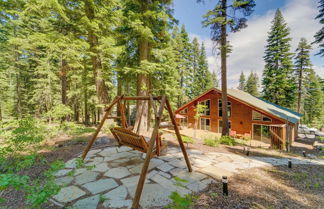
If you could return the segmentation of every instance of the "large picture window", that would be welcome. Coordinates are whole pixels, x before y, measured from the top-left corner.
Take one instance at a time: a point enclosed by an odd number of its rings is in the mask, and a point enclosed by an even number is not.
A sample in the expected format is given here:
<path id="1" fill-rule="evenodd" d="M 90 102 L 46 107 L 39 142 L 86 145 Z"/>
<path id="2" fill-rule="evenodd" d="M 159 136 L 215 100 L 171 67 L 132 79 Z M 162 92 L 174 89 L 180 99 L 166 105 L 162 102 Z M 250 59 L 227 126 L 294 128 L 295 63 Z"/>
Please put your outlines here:
<path id="1" fill-rule="evenodd" d="M 185 118 L 181 118 L 180 121 L 180 126 L 184 127 L 188 127 L 188 119 L 186 116 Z"/>
<path id="2" fill-rule="evenodd" d="M 253 110 L 252 113 L 252 120 L 255 121 L 271 122 L 272 120 L 272 119 L 258 112 Z"/>
<path id="3" fill-rule="evenodd" d="M 204 105 L 205 107 L 203 112 L 202 113 L 203 115 L 207 115 L 208 117 L 210 114 L 210 100 L 206 100 L 198 103 L 201 105 Z"/>
<path id="4" fill-rule="evenodd" d="M 208 130 L 209 132 L 210 128 L 210 119 L 206 118 L 200 118 L 200 129 L 203 130 Z"/>
<path id="5" fill-rule="evenodd" d="M 187 114 L 188 110 L 188 108 L 186 108 L 182 110 L 178 113 L 183 114 Z"/>
<path id="6" fill-rule="evenodd" d="M 221 117 L 222 117 L 222 101 L 223 100 L 219 99 L 218 106 L 218 116 Z M 229 101 L 227 102 L 228 112 L 228 117 L 231 117 L 231 102 Z"/>

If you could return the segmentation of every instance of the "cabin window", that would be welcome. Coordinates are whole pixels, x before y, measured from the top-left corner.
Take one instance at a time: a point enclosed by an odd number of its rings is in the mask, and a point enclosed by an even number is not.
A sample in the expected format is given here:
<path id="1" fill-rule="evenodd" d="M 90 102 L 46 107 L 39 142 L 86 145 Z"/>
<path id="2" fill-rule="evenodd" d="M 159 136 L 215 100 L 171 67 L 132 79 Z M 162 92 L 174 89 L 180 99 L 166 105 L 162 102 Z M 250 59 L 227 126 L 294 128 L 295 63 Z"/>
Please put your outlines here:
<path id="1" fill-rule="evenodd" d="M 206 118 L 200 118 L 200 129 L 203 130 L 208 130 L 209 132 L 210 128 L 210 119 Z"/>
<path id="2" fill-rule="evenodd" d="M 253 110 L 252 113 L 252 120 L 256 121 L 271 122 L 272 120 L 272 119 L 258 112 Z"/>
<path id="3" fill-rule="evenodd" d="M 181 118 L 180 121 L 180 126 L 184 127 L 188 127 L 188 119 L 186 116 L 185 118 Z"/>
<path id="4" fill-rule="evenodd" d="M 221 117 L 222 117 L 222 100 L 219 100 L 218 103 L 218 116 Z M 231 117 L 231 102 L 229 101 L 227 102 L 228 106 L 227 104 L 228 110 L 228 117 Z"/>
<path id="5" fill-rule="evenodd" d="M 183 114 L 187 114 L 188 112 L 188 108 L 186 108 L 182 110 L 178 113 Z"/>
<path id="6" fill-rule="evenodd" d="M 262 117 L 262 114 L 253 110 L 252 113 L 252 119 L 256 121 L 261 121 Z"/>
<path id="7" fill-rule="evenodd" d="M 222 120 L 219 120 L 218 123 L 218 132 L 221 133 L 222 131 L 222 124 L 223 124 Z M 230 130 L 231 128 L 231 121 L 228 121 L 229 127 Z"/>
<path id="8" fill-rule="evenodd" d="M 206 100 L 198 103 L 201 105 L 204 105 L 205 107 L 203 112 L 201 113 L 204 115 L 210 115 L 210 100 Z"/>
<path id="9" fill-rule="evenodd" d="M 263 119 L 261 119 L 265 122 L 272 122 L 272 119 L 268 117 L 263 115 Z"/>

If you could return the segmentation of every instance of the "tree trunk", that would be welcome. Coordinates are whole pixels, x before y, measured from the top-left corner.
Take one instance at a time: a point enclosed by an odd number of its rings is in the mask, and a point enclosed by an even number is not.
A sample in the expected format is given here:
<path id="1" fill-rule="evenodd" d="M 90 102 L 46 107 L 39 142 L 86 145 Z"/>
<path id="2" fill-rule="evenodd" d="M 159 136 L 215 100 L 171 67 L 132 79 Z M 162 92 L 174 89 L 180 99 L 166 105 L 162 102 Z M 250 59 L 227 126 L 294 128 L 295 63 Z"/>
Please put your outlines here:
<path id="1" fill-rule="evenodd" d="M 148 101 L 138 101 L 137 104 L 137 108 L 135 125 L 134 125 L 136 132 L 138 129 L 139 133 L 147 132 L 148 128 L 148 123 L 147 125 L 148 119 Z M 137 95 L 140 96 L 147 96 L 148 94 L 148 77 L 146 74 L 142 73 L 138 74 L 137 81 Z M 148 59 L 149 53 L 149 44 L 147 40 L 141 40 L 139 44 L 139 52 L 140 62 L 141 62 Z"/>
<path id="2" fill-rule="evenodd" d="M 302 89 L 302 85 L 303 69 L 303 63 L 301 59 L 300 67 L 298 84 L 298 96 L 297 111 L 299 113 L 301 113 L 301 101 Z M 301 53 L 302 55 L 303 53 L 303 49 L 300 50 L 302 50 Z"/>
<path id="3" fill-rule="evenodd" d="M 95 32 L 91 29 L 93 28 L 88 28 L 88 41 L 90 46 L 90 50 L 92 54 L 91 57 L 92 64 L 92 68 L 95 80 L 96 91 L 99 103 L 99 104 L 104 105 L 108 103 L 108 90 L 103 78 L 103 75 L 102 70 L 103 72 L 102 63 L 100 57 L 100 53 L 98 49 L 98 38 L 95 34 Z M 85 0 L 85 11 L 87 18 L 92 22 L 95 18 L 95 10 L 92 5 L 92 3 L 88 1 L 90 0 Z M 99 108 L 100 114 L 103 114 L 103 107 Z"/>
<path id="4" fill-rule="evenodd" d="M 228 118 L 227 101 L 227 71 L 226 67 L 227 49 L 227 44 L 226 35 L 227 37 L 226 23 L 221 26 L 221 53 L 221 70 L 222 90 L 222 123 L 223 121 L 222 128 L 222 136 L 230 135 L 229 134 Z M 223 10 L 222 14 L 225 19 L 224 22 L 228 21 L 226 19 L 226 12 L 227 0 L 222 0 L 222 6 Z"/>
<path id="5" fill-rule="evenodd" d="M 1 122 L 3 118 L 2 114 L 2 110 L 1 101 L 0 104 L 0 120 Z"/>
<path id="6" fill-rule="evenodd" d="M 62 59 L 61 66 L 60 75 L 61 73 L 61 97 L 62 103 L 63 105 L 67 105 L 67 71 L 68 65 L 66 61 L 67 60 Z"/>
<path id="7" fill-rule="evenodd" d="M 21 97 L 21 93 L 20 80 L 20 72 L 18 72 L 16 76 L 16 98 L 17 96 L 16 107 L 17 119 L 19 119 L 21 117 L 22 113 Z"/>
<path id="8" fill-rule="evenodd" d="M 85 89 L 84 94 L 84 121 L 85 125 L 89 125 L 90 123 L 90 117 L 88 107 L 88 93 L 87 89 Z"/>

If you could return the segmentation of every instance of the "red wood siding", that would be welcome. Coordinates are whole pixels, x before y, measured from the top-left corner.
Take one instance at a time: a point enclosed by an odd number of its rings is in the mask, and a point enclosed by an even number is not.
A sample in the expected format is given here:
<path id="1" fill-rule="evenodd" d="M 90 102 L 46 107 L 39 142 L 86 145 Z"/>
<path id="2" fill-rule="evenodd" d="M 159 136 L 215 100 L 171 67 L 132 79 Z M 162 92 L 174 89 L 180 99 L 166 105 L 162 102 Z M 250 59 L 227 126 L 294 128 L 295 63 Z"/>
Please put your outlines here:
<path id="1" fill-rule="evenodd" d="M 252 133 L 252 124 L 285 124 L 285 121 L 277 118 L 267 113 L 258 110 L 258 109 L 229 97 L 227 100 L 231 102 L 232 108 L 232 114 L 229 119 L 231 122 L 231 130 L 236 131 L 237 135 L 238 134 Z M 218 121 L 223 118 L 218 116 L 218 101 L 221 97 L 220 93 L 215 91 L 211 91 L 196 100 L 195 100 L 187 105 L 176 111 L 177 114 L 181 114 L 180 111 L 188 107 L 187 117 L 188 115 L 188 128 L 195 128 L 195 108 L 198 102 L 210 99 L 210 116 L 200 116 L 204 118 L 209 118 L 210 120 L 211 131 L 218 132 Z M 272 122 L 252 121 L 252 110 L 255 110 L 272 119 Z M 197 121 L 199 129 L 199 121 Z"/>

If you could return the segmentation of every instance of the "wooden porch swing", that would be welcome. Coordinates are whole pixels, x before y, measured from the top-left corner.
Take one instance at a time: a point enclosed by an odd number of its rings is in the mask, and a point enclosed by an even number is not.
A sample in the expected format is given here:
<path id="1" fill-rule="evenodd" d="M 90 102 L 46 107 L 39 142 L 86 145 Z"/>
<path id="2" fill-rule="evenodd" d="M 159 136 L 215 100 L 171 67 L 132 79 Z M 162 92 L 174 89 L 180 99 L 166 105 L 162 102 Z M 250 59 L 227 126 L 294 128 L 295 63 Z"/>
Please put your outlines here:
<path id="1" fill-rule="evenodd" d="M 168 111 L 177 139 L 181 149 L 184 156 L 185 161 L 188 168 L 189 172 L 193 172 L 192 171 L 191 165 L 176 122 L 170 103 L 166 96 L 151 96 L 119 96 L 115 97 L 113 101 L 105 110 L 105 114 L 102 119 L 97 129 L 92 138 L 89 142 L 82 155 L 82 159 L 86 159 L 85 158 L 88 152 L 91 148 L 99 133 L 105 121 L 110 118 L 115 119 L 121 119 L 121 123 L 122 127 L 112 128 L 111 131 L 120 146 L 124 145 L 145 153 L 146 155 L 143 165 L 141 173 L 136 190 L 132 206 L 133 209 L 139 208 L 139 203 L 142 192 L 144 185 L 145 180 L 151 158 L 155 155 L 159 155 L 161 150 L 163 147 L 159 133 L 159 128 L 163 128 L 160 126 L 164 108 Z M 126 102 L 130 100 L 137 100 L 150 101 L 154 111 L 155 118 L 155 122 L 152 134 L 149 142 L 146 141 L 144 136 L 138 134 L 139 128 L 139 124 L 137 127 L 137 133 L 132 132 L 126 121 L 125 108 Z M 109 116 L 112 109 L 116 103 L 119 110 L 120 110 L 121 116 L 119 117 L 115 117 Z M 154 102 L 154 101 L 158 101 L 160 104 L 158 111 Z M 141 115 L 144 109 L 143 107 Z M 154 146 L 156 142 L 156 146 Z"/>

